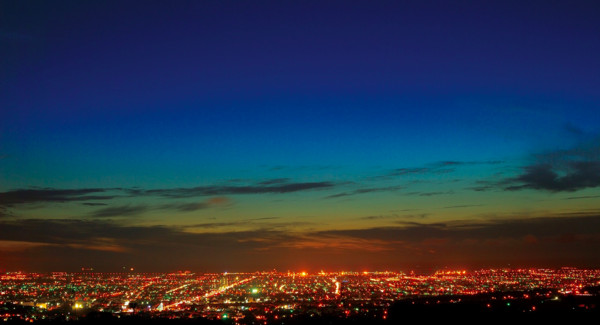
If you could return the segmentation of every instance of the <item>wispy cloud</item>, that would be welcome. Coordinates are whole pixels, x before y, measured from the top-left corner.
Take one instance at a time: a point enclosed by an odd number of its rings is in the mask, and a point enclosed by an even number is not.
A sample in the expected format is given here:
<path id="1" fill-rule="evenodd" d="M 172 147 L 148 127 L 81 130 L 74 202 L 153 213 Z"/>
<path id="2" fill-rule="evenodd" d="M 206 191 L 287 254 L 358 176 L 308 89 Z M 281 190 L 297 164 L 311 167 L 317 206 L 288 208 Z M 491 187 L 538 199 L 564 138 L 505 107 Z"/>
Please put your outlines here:
<path id="1" fill-rule="evenodd" d="M 565 198 L 565 200 L 570 200 L 587 199 L 593 199 L 600 198 L 600 195 L 590 195 L 586 196 L 582 196 L 572 197 Z"/>
<path id="2" fill-rule="evenodd" d="M 214 197 L 198 202 L 176 202 L 159 205 L 127 205 L 113 206 L 97 210 L 91 213 L 91 217 L 101 218 L 118 217 L 137 216 L 152 210 L 173 210 L 183 212 L 188 212 L 220 206 L 227 206 L 233 203 L 230 198 L 224 197 Z"/>
<path id="3" fill-rule="evenodd" d="M 449 195 L 454 194 L 454 191 L 437 191 L 435 192 L 411 192 L 405 193 L 405 195 L 410 196 L 414 195 L 416 196 L 420 196 L 427 197 L 441 195 Z"/>
<path id="4" fill-rule="evenodd" d="M 270 171 L 314 171 L 333 170 L 341 168 L 340 166 L 332 165 L 302 165 L 298 166 L 290 165 L 278 165 L 274 166 L 263 166 L 265 167 Z"/>
<path id="5" fill-rule="evenodd" d="M 417 167 L 406 167 L 393 169 L 388 174 L 380 176 L 376 176 L 375 179 L 382 178 L 399 177 L 415 175 L 428 175 L 426 174 L 438 175 L 451 173 L 462 167 L 468 166 L 485 165 L 496 165 L 504 163 L 504 161 L 494 160 L 496 161 L 440 161 L 431 163 Z"/>
<path id="6" fill-rule="evenodd" d="M 41 189 L 20 189 L 0 193 L 0 205 L 5 206 L 12 206 L 17 204 L 21 204 L 45 202 L 66 202 L 92 200 L 108 200 L 116 197 L 116 195 L 107 195 L 105 194 L 113 189 L 94 188 L 74 189 L 63 189 L 43 188 Z"/>
<path id="7" fill-rule="evenodd" d="M 344 197 L 350 196 L 370 193 L 377 192 L 384 192 L 397 191 L 402 189 L 404 187 L 400 186 L 387 186 L 383 187 L 379 187 L 361 188 L 355 190 L 343 192 L 331 195 L 325 197 L 325 199 L 328 199 Z"/>
<path id="8" fill-rule="evenodd" d="M 262 217 L 260 218 L 251 218 L 234 221 L 220 222 L 200 223 L 191 225 L 187 225 L 180 227 L 183 229 L 206 230 L 211 230 L 219 228 L 230 228 L 235 227 L 235 231 L 240 231 L 240 229 L 250 230 L 275 231 L 279 231 L 286 230 L 290 228 L 314 225 L 314 222 L 302 221 L 284 221 L 279 217 Z M 280 221 L 273 221 L 278 220 Z"/>
<path id="9" fill-rule="evenodd" d="M 26 241 L 6 240 L 0 240 L 0 251 L 14 251 L 19 252 L 34 248 L 39 248 L 37 247 L 52 245 L 47 243 L 37 242 Z"/>
<path id="10" fill-rule="evenodd" d="M 296 250 L 323 250 L 336 251 L 340 250 L 344 251 L 365 252 L 376 252 L 389 251 L 394 249 L 390 242 L 377 239 L 367 239 L 344 236 L 333 235 L 317 236 L 312 236 L 299 236 L 290 241 L 276 242 L 271 245 L 268 249 L 279 248 L 284 248 Z"/>
<path id="11" fill-rule="evenodd" d="M 288 183 L 292 180 L 289 178 L 274 178 L 276 179 L 271 179 L 262 181 L 257 184 L 261 185 L 265 185 L 282 184 Z"/>
<path id="12" fill-rule="evenodd" d="M 156 207 L 159 209 L 171 210 L 176 210 L 184 212 L 197 211 L 195 210 L 205 209 L 213 207 L 221 207 L 228 206 L 232 205 L 233 201 L 227 197 L 220 196 L 218 197 L 212 197 L 200 202 L 178 202 L 166 204 Z"/>
<path id="13" fill-rule="evenodd" d="M 484 206 L 481 204 L 468 204 L 464 205 L 459 205 L 447 206 L 441 208 L 443 209 L 451 209 L 466 208 L 475 207 Z"/>
<path id="14" fill-rule="evenodd" d="M 210 186 L 204 186 L 188 188 L 160 189 L 141 190 L 129 191 L 134 195 L 142 195 L 159 196 L 169 198 L 186 198 L 202 196 L 227 195 L 267 194 L 272 193 L 282 194 L 302 191 L 328 189 L 336 186 L 336 184 L 328 181 L 323 181 L 319 182 L 279 182 L 267 184 L 261 184 L 242 186 L 222 186 L 218 185 Z"/>
<path id="15" fill-rule="evenodd" d="M 422 213 L 420 214 L 408 214 L 400 215 L 396 214 L 384 215 L 373 215 L 360 217 L 357 219 L 364 220 L 374 220 L 395 219 L 424 219 L 430 216 L 430 214 L 428 213 Z"/>
<path id="16" fill-rule="evenodd" d="M 148 206 L 144 205 L 124 205 L 122 206 L 118 206 L 105 208 L 95 211 L 90 215 L 97 218 L 117 217 L 126 216 L 134 216 L 139 215 L 147 211 L 148 211 Z"/>
<path id="17" fill-rule="evenodd" d="M 360 217 L 357 219 L 364 220 L 375 220 L 390 219 L 397 218 L 400 216 L 396 215 L 369 215 L 371 216 L 366 216 Z"/>
<path id="18" fill-rule="evenodd" d="M 142 197 L 153 196 L 171 199 L 181 199 L 210 196 L 239 195 L 266 194 L 284 194 L 305 191 L 330 189 L 339 185 L 330 181 L 308 182 L 293 182 L 286 178 L 277 178 L 246 185 L 213 185 L 183 188 L 146 189 L 138 188 L 94 188 L 72 189 L 40 188 L 10 190 L 5 192 L 0 192 L 0 206 L 9 207 L 22 204 L 39 203 L 64 203 L 80 201 L 105 201 L 121 197 Z M 179 210 L 194 210 L 204 208 L 201 204 L 186 204 L 179 204 Z M 85 202 L 84 205 L 93 206 L 101 205 L 105 202 Z"/>
<path id="19" fill-rule="evenodd" d="M 496 185 L 491 185 L 487 184 L 489 185 L 479 185 L 465 188 L 468 190 L 471 190 L 479 192 L 483 192 L 493 190 L 498 189 L 498 186 Z"/>

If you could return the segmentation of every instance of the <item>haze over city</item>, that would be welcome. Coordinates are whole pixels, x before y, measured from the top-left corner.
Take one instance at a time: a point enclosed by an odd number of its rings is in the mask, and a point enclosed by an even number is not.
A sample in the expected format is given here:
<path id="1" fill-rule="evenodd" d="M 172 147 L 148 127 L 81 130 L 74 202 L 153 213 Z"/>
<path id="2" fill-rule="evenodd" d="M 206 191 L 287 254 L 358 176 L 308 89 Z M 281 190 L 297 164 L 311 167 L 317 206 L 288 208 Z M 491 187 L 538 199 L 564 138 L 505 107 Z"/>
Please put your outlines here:
<path id="1" fill-rule="evenodd" d="M 133 269 L 142 272 L 202 272 L 307 271 L 393 271 L 530 267 L 561 267 L 600 268 L 600 37 L 600 6 L 594 1 L 144 1 L 143 5 L 132 1 L 1 1 L 0 12 L 0 270 L 37 272 L 93 270 L 109 272 Z"/>

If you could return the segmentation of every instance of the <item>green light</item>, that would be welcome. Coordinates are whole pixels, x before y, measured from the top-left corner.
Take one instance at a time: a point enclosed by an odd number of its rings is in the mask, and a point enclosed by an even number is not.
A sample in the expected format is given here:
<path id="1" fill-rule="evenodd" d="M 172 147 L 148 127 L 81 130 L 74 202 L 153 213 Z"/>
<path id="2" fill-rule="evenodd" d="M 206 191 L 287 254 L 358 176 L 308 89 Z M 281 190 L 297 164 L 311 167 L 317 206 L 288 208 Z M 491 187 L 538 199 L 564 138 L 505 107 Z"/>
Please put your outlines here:
<path id="1" fill-rule="evenodd" d="M 257 294 L 259 290 L 256 288 L 254 288 L 251 290 L 252 294 Z"/>
<path id="2" fill-rule="evenodd" d="M 228 317 L 228 315 L 227 314 L 223 314 L 222 317 L 223 319 L 227 319 Z"/>

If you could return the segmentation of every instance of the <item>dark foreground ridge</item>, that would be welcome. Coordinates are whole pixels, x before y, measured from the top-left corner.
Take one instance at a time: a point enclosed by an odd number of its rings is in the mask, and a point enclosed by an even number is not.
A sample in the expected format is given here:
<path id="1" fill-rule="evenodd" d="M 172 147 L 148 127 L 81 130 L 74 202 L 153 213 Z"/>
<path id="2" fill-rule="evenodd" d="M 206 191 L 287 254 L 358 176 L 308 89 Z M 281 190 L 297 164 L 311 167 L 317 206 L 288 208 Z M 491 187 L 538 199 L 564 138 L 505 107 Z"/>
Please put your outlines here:
<path id="1" fill-rule="evenodd" d="M 425 322 L 443 319 L 452 323 L 482 324 L 489 323 L 509 323 L 513 321 L 540 323 L 555 323 L 565 321 L 570 323 L 577 322 L 583 322 L 590 319 L 596 319 L 600 314 L 600 301 L 599 288 L 585 288 L 590 293 L 586 295 L 570 295 L 560 296 L 543 294 L 539 295 L 540 291 L 522 292 L 506 292 L 495 294 L 483 294 L 472 296 L 444 296 L 409 299 L 395 302 L 389 310 L 389 324 L 396 324 L 405 323 L 407 319 L 418 319 Z"/>

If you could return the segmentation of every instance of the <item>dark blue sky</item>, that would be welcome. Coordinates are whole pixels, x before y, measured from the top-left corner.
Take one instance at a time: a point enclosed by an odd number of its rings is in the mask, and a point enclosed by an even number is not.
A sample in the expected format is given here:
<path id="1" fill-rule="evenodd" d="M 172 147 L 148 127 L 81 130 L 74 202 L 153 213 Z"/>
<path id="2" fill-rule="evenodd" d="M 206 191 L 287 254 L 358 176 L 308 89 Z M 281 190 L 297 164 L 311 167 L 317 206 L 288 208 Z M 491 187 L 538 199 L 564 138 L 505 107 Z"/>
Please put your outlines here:
<path id="1" fill-rule="evenodd" d="M 272 250 L 332 248 L 349 253 L 371 240 L 358 232 L 334 234 L 335 240 L 314 247 L 297 238 L 313 238 L 315 231 L 352 231 L 391 228 L 402 233 L 409 222 L 423 224 L 501 220 L 511 223 L 517 217 L 597 216 L 600 179 L 600 62 L 600 5 L 592 1 L 147 1 L 142 3 L 131 1 L 5 1 L 0 4 L 0 222 L 26 230 L 30 222 L 98 222 L 97 229 L 113 227 L 163 227 L 164 231 L 209 236 L 261 230 L 272 239 L 274 230 L 299 236 L 268 248 Z M 81 250 L 103 247 L 115 254 L 136 251 L 119 237 L 104 236 L 92 244 L 66 237 L 56 241 L 40 237 L 37 241 L 12 235 L 3 246 L 15 266 L 45 268 L 29 264 L 42 249 Z M 369 243 L 382 252 L 408 251 L 392 240 Z M 461 257 L 462 264 L 481 265 L 483 252 L 475 251 Z M 365 263 L 380 267 L 401 265 L 383 256 Z M 542 264 L 562 261 L 547 249 Z M 434 254 L 422 263 L 443 263 Z M 188 265 L 178 260 L 163 269 Z M 330 243 L 347 240 L 348 245 L 338 247 Z M 209 267 L 218 269 L 227 265 L 216 262 Z M 541 238 L 561 234 L 532 234 Z M 500 257 L 487 264 L 506 262 Z M 65 257 L 65 265 L 77 264 Z"/>

